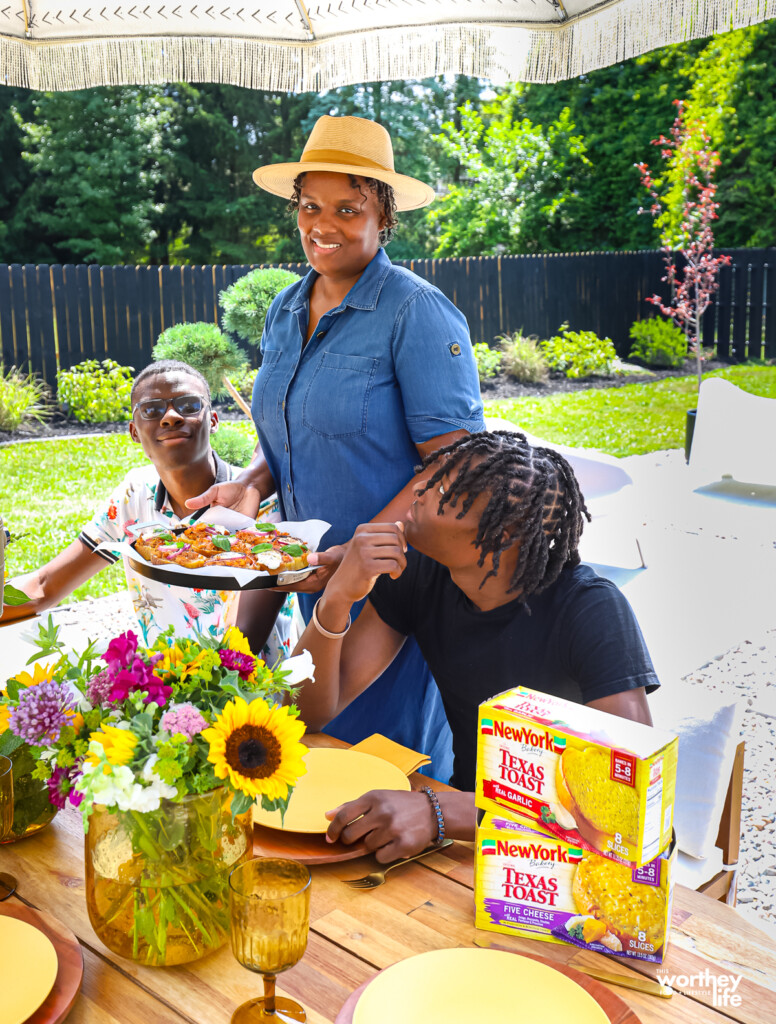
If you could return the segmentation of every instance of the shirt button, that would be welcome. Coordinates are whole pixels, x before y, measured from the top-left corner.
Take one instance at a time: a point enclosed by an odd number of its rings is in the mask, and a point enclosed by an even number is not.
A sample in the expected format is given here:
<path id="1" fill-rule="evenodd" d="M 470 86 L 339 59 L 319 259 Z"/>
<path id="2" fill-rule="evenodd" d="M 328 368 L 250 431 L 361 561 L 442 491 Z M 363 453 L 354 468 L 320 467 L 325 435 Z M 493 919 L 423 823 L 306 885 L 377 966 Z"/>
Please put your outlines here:
<path id="1" fill-rule="evenodd" d="M 291 491 L 291 487 L 290 483 L 287 483 L 287 489 L 290 494 Z"/>
<path id="2" fill-rule="evenodd" d="M 288 444 L 285 444 L 284 447 L 286 453 L 287 453 L 289 449 L 288 448 Z"/>
<path id="3" fill-rule="evenodd" d="M 282 409 L 285 410 L 286 404 L 285 399 L 282 404 Z"/>
<path id="4" fill-rule="evenodd" d="M 325 330 L 322 330 L 318 332 L 317 337 L 319 338 L 323 337 L 326 332 Z"/>

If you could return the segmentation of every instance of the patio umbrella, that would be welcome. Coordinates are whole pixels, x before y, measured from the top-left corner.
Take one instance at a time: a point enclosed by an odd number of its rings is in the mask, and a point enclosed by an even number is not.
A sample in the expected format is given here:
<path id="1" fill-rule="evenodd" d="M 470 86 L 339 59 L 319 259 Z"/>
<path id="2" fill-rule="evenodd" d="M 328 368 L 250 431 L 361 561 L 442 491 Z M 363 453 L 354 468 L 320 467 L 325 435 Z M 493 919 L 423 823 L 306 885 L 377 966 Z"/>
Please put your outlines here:
<path id="1" fill-rule="evenodd" d="M 666 44 L 700 37 L 776 17 L 776 0 L 0 0 L 0 83 L 44 90 L 66 90 L 95 86 L 183 81 L 228 83 L 258 89 L 291 91 L 322 90 L 356 82 L 422 77 L 452 72 L 492 79 L 548 82 L 575 76 Z"/>

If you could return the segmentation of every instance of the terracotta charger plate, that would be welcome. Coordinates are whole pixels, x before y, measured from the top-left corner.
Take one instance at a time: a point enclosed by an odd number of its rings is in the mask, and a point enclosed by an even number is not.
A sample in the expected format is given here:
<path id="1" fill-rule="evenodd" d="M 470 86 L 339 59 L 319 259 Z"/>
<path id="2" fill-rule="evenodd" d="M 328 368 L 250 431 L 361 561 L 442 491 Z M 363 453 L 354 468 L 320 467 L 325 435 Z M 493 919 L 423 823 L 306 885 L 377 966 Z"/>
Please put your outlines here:
<path id="1" fill-rule="evenodd" d="M 324 813 L 375 789 L 410 790 L 411 786 L 408 778 L 397 766 L 381 758 L 350 749 L 330 748 L 311 748 L 305 758 L 307 772 L 296 784 L 283 821 L 279 812 L 266 812 L 258 805 L 254 805 L 254 853 L 259 856 L 289 856 L 308 864 L 320 864 L 354 859 L 368 853 L 364 844 L 327 843 L 325 835 L 329 822 Z"/>
<path id="2" fill-rule="evenodd" d="M 60 1024 L 67 1016 L 79 993 L 83 976 L 83 960 L 80 947 L 71 930 L 49 915 L 20 904 L 4 902 L 0 906 L 0 1024 Z"/>
<path id="3" fill-rule="evenodd" d="M 405 1024 L 425 1024 L 433 1020 L 444 1020 L 446 1024 L 466 1024 L 479 1020 L 567 1020 L 579 1024 L 640 1024 L 639 1019 L 621 998 L 597 981 L 573 969 L 541 957 L 477 948 L 457 948 L 433 951 L 408 958 L 385 969 L 352 993 L 337 1016 L 334 1024 L 386 1024 L 400 1020 Z"/>

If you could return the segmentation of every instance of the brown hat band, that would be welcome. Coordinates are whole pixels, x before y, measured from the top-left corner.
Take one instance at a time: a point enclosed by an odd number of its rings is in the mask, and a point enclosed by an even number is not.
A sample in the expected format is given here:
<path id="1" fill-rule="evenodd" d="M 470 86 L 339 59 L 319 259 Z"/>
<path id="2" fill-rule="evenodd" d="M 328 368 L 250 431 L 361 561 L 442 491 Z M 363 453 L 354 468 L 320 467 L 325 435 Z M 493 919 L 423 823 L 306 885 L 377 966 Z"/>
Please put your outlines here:
<path id="1" fill-rule="evenodd" d="M 392 167 L 387 167 L 376 162 L 376 161 L 347 152 L 333 149 L 310 149 L 304 151 L 300 159 L 300 163 L 316 162 L 321 163 L 332 163 L 361 166 L 385 172 L 395 173 Z"/>

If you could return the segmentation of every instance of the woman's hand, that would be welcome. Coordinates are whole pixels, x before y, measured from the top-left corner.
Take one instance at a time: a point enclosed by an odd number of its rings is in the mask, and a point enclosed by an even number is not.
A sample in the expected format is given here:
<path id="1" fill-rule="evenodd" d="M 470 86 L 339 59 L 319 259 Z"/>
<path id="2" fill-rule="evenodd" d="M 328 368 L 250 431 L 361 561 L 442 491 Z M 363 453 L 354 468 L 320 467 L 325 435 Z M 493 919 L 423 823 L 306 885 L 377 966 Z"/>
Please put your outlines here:
<path id="1" fill-rule="evenodd" d="M 385 790 L 374 790 L 325 814 L 332 821 L 326 833 L 327 841 L 351 844 L 363 839 L 368 850 L 375 852 L 377 862 L 386 863 L 421 852 L 435 841 L 438 833 L 438 824 L 431 804 L 425 793 Z"/>
<path id="2" fill-rule="evenodd" d="M 261 498 L 258 489 L 235 481 L 213 485 L 202 494 L 186 500 L 185 504 L 187 508 L 194 510 L 206 506 L 220 506 L 233 509 L 255 519 L 258 513 Z"/>
<path id="3" fill-rule="evenodd" d="M 353 604 L 367 596 L 380 575 L 387 574 L 393 579 L 397 579 L 406 567 L 406 544 L 402 523 L 368 523 L 358 527 L 347 548 L 341 563 L 332 577 L 327 589 L 327 597 Z"/>

